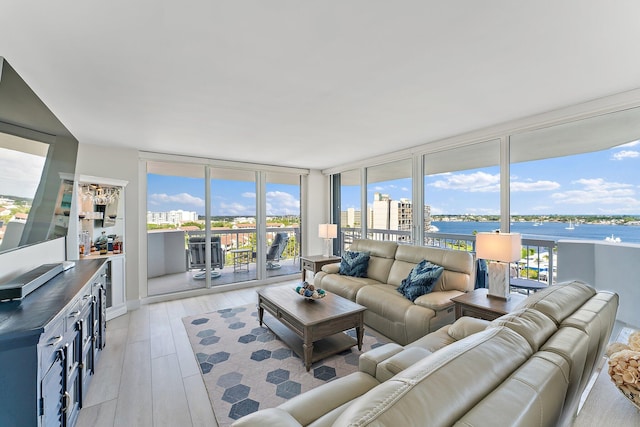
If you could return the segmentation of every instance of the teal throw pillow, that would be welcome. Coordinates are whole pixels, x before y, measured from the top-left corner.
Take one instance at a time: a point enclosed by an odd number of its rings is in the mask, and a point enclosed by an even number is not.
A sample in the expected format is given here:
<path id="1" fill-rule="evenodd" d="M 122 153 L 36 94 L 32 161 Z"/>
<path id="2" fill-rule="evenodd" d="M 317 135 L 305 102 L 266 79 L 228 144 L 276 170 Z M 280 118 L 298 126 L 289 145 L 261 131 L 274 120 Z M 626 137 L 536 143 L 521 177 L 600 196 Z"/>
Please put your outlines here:
<path id="1" fill-rule="evenodd" d="M 346 251 L 342 256 L 339 271 L 340 274 L 354 277 L 367 277 L 367 272 L 370 256 L 369 252 Z"/>
<path id="2" fill-rule="evenodd" d="M 403 279 L 402 283 L 397 289 L 400 293 L 413 302 L 417 298 L 420 296 L 431 292 L 436 283 L 444 271 L 444 267 L 432 263 L 426 260 L 423 260 L 413 268 L 407 278 Z"/>

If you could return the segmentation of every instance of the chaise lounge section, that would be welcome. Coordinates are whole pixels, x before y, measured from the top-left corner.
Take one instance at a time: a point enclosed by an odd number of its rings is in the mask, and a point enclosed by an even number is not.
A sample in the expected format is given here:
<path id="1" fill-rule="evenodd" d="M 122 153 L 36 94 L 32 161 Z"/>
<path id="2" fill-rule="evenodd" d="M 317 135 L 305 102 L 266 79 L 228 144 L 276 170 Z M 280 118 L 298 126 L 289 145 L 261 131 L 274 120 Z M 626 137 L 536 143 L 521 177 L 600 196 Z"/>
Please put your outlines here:
<path id="1" fill-rule="evenodd" d="M 365 277 L 355 277 L 339 274 L 339 264 L 325 265 L 313 280 L 315 286 L 349 299 L 368 308 L 364 316 L 365 324 L 385 335 L 401 345 L 405 345 L 455 320 L 454 305 L 451 299 L 473 289 L 475 284 L 475 264 L 473 254 L 466 252 L 433 247 L 421 247 L 390 242 L 361 239 L 353 242 L 349 251 L 369 253 L 369 260 Z M 411 301 L 399 292 L 398 288 L 404 279 L 408 277 L 414 267 L 423 260 L 427 260 L 444 268 L 432 291 Z"/>
<path id="2" fill-rule="evenodd" d="M 569 426 L 575 417 L 580 398 L 589 379 L 600 361 L 614 325 L 618 304 L 618 295 L 599 291 L 581 282 L 569 282 L 552 286 L 527 298 L 516 310 L 491 322 L 464 317 L 406 346 L 392 343 L 364 353 L 360 358 L 359 371 L 316 388 L 293 398 L 276 408 L 265 409 L 241 418 L 234 426 L 388 426 Z"/>

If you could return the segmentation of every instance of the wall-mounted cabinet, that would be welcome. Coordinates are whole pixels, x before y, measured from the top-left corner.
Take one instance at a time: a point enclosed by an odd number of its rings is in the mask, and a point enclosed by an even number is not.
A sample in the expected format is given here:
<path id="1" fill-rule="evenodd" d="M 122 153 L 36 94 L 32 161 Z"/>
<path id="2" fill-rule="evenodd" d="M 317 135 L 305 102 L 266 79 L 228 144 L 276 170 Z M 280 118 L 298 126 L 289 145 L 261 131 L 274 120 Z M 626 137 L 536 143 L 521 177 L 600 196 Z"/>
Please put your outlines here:
<path id="1" fill-rule="evenodd" d="M 72 210 L 72 220 L 69 229 L 67 252 L 67 258 L 71 260 L 107 257 L 109 261 L 107 265 L 106 305 L 107 320 L 126 313 L 125 252 L 126 248 L 125 235 L 125 209 L 124 198 L 127 181 L 80 175 L 75 184 L 76 200 Z"/>

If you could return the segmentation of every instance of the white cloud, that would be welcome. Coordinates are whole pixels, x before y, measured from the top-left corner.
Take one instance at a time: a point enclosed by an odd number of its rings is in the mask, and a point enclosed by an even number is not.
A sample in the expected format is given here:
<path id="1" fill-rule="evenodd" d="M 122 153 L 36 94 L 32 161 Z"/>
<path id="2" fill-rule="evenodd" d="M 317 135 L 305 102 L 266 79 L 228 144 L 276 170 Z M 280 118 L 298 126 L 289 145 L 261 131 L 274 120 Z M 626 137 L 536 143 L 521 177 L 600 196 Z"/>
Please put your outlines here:
<path id="1" fill-rule="evenodd" d="M 255 199 L 256 197 L 256 196 L 255 192 L 245 192 L 240 195 L 245 198 L 250 198 Z"/>
<path id="2" fill-rule="evenodd" d="M 640 201 L 636 196 L 636 192 L 633 185 L 629 184 L 613 182 L 608 182 L 601 178 L 593 179 L 581 179 L 571 182 L 582 186 L 580 189 L 564 191 L 564 192 L 553 193 L 550 197 L 557 204 L 564 204 L 583 205 L 592 204 L 599 207 L 599 211 L 622 209 L 640 206 Z"/>
<path id="3" fill-rule="evenodd" d="M 163 193 L 150 194 L 148 200 L 153 204 L 169 203 L 173 203 L 182 205 L 195 206 L 200 207 L 205 206 L 205 201 L 201 198 L 193 196 L 187 193 L 181 193 L 173 195 L 170 195 Z"/>
<path id="4" fill-rule="evenodd" d="M 409 192 L 411 190 L 407 187 L 403 187 L 402 186 L 401 191 L 405 192 Z"/>
<path id="5" fill-rule="evenodd" d="M 490 174 L 480 171 L 469 174 L 455 174 L 447 175 L 444 179 L 435 181 L 426 185 L 443 190 L 458 190 L 468 192 L 499 192 L 500 188 L 500 178 L 499 174 Z"/>
<path id="6" fill-rule="evenodd" d="M 634 147 L 640 145 L 640 140 L 636 140 L 625 144 L 620 145 L 614 148 L 614 149 L 621 148 L 625 147 L 623 148 Z"/>
<path id="7" fill-rule="evenodd" d="M 286 192 L 278 191 L 266 192 L 267 215 L 288 215 L 299 214 L 300 210 L 300 201 L 291 194 Z"/>
<path id="8" fill-rule="evenodd" d="M 631 150 L 623 150 L 618 152 L 617 152 L 612 155 L 612 160 L 618 160 L 618 161 L 629 158 L 636 158 L 640 156 L 640 152 Z"/>
<path id="9" fill-rule="evenodd" d="M 553 181 L 541 180 L 542 181 L 523 182 L 521 181 L 511 182 L 510 185 L 511 192 L 522 192 L 543 191 L 547 191 L 559 189 L 561 185 L 558 183 Z"/>
<path id="10" fill-rule="evenodd" d="M 255 215 L 255 205 L 251 205 L 247 206 L 240 203 L 235 202 L 229 203 L 222 202 L 216 207 L 213 208 L 217 211 L 212 215 L 217 216 L 217 215 L 240 216 L 251 216 Z"/>

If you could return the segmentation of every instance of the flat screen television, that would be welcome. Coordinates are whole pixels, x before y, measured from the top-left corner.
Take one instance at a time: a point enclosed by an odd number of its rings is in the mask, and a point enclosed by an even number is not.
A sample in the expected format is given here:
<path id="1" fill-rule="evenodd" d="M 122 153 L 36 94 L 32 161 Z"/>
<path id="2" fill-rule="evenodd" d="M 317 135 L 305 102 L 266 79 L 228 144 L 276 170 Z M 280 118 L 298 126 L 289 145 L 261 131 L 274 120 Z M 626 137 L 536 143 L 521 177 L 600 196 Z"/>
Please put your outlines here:
<path id="1" fill-rule="evenodd" d="M 35 94 L 4 58 L 0 58 L 0 253 L 51 240 L 65 237 L 68 230 L 73 193 L 78 141 Z"/>

